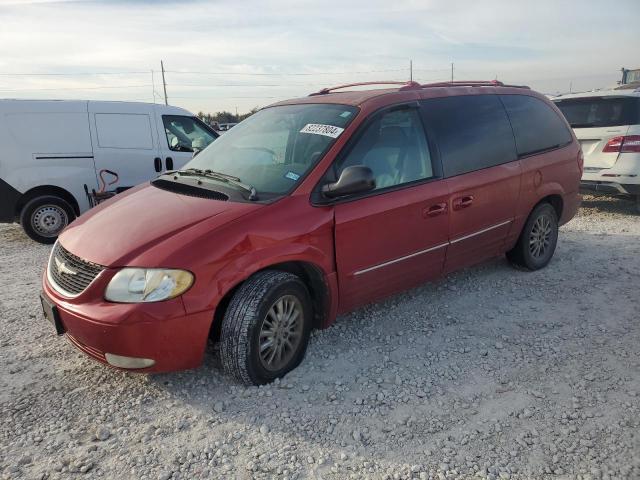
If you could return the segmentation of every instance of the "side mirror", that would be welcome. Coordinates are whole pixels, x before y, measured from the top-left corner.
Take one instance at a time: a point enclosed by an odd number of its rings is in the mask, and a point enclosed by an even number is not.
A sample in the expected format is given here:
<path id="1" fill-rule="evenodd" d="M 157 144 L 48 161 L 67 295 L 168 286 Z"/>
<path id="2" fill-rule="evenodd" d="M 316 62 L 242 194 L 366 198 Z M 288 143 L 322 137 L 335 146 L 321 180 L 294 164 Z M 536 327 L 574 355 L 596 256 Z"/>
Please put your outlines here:
<path id="1" fill-rule="evenodd" d="M 346 167 L 342 172 L 339 179 L 335 182 L 326 184 L 322 188 L 322 192 L 325 197 L 332 198 L 369 191 L 375 189 L 375 179 L 372 170 L 368 167 L 360 165 Z"/>
<path id="2" fill-rule="evenodd" d="M 197 156 L 201 151 L 202 150 L 198 148 L 194 148 L 193 150 L 192 157 L 193 158 Z"/>

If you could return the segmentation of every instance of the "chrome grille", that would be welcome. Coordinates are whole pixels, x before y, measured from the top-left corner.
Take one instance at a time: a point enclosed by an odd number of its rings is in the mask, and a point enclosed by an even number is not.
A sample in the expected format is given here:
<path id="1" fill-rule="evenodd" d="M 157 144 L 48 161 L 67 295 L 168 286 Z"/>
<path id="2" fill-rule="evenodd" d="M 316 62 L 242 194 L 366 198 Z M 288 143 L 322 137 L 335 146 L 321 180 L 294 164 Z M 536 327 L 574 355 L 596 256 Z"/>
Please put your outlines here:
<path id="1" fill-rule="evenodd" d="M 62 247 L 59 242 L 56 242 L 51 255 L 48 267 L 48 279 L 55 290 L 64 295 L 69 296 L 76 296 L 83 292 L 86 288 L 97 276 L 106 267 L 90 262 L 86 261 L 72 254 Z"/>

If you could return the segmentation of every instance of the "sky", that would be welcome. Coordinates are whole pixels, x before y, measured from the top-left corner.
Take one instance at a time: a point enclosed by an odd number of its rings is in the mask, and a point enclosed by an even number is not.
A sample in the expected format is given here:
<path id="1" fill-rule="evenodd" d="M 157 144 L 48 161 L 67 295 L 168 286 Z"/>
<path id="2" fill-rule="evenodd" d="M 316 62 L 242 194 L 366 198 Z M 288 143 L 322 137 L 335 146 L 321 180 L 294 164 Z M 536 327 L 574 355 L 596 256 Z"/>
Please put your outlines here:
<path id="1" fill-rule="evenodd" d="M 229 111 L 242 113 L 284 99 L 306 95 L 324 87 L 359 81 L 409 79 L 409 61 L 413 62 L 413 79 L 422 82 L 450 80 L 452 63 L 455 80 L 495 79 L 528 86 L 547 94 L 609 87 L 621 78 L 620 67 L 640 68 L 638 25 L 640 0 L 592 1 L 504 0 L 392 0 L 341 1 L 159 0 L 0 0 L 0 98 L 35 98 L 164 101 L 159 61 L 165 62 L 168 103 L 197 112 Z"/>

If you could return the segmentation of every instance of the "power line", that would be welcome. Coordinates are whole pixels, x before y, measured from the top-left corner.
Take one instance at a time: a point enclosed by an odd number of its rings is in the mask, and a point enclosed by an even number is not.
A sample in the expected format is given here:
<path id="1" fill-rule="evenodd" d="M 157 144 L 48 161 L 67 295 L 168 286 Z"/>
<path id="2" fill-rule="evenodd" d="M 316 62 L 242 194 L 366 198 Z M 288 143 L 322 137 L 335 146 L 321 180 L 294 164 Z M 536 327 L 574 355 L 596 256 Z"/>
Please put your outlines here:
<path id="1" fill-rule="evenodd" d="M 0 91 L 4 92 L 41 91 L 48 91 L 71 90 L 89 90 L 110 89 L 133 88 L 147 88 L 153 86 L 150 84 L 146 84 L 144 85 L 132 85 L 110 86 L 79 87 L 69 87 L 47 88 L 20 89 L 0 89 Z"/>
<path id="2" fill-rule="evenodd" d="M 106 75 L 146 75 L 150 72 L 139 72 L 133 71 L 131 72 L 86 72 L 64 73 L 8 73 L 0 72 L 0 76 L 83 76 Z"/>
<path id="3" fill-rule="evenodd" d="M 408 68 L 400 68 L 398 69 L 388 69 L 378 70 L 360 71 L 338 72 L 310 72 L 271 73 L 234 72 L 213 72 L 191 71 L 187 71 L 165 70 L 166 73 L 179 74 L 204 75 L 227 75 L 231 76 L 235 75 L 242 76 L 304 76 L 327 75 L 359 74 L 390 72 L 399 72 L 401 71 L 406 72 Z"/>

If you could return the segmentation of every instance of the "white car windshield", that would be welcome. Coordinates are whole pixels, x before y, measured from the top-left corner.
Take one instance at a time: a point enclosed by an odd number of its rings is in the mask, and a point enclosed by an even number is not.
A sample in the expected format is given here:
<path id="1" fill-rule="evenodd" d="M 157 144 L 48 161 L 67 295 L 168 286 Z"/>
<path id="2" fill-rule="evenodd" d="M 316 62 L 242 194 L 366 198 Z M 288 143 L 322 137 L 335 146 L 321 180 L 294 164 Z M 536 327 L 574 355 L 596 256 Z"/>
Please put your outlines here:
<path id="1" fill-rule="evenodd" d="M 322 157 L 356 115 L 358 110 L 356 107 L 336 104 L 300 104 L 270 107 L 258 112 L 231 129 L 205 149 L 183 168 L 188 169 L 207 170 L 235 177 L 243 183 L 254 187 L 259 194 L 281 195 L 291 191 Z"/>

